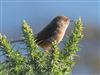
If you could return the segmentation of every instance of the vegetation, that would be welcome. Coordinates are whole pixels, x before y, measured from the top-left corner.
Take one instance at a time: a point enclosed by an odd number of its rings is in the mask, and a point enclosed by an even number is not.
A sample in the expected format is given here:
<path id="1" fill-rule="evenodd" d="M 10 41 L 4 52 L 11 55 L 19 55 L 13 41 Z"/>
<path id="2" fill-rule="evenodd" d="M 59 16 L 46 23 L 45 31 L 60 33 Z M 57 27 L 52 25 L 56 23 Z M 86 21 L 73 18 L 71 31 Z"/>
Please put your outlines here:
<path id="1" fill-rule="evenodd" d="M 33 37 L 34 35 L 31 28 L 30 27 L 27 23 L 27 22 L 24 21 L 22 25 L 22 28 L 23 36 L 25 39 L 23 45 L 24 43 L 25 47 L 24 50 L 28 53 L 25 55 L 23 55 L 18 51 L 22 49 L 20 47 L 18 50 L 14 50 L 14 49 L 11 44 L 4 35 L 0 34 L 0 52 L 7 58 L 4 61 L 0 62 L 0 75 L 71 75 L 73 67 L 75 64 L 74 58 L 77 54 L 76 53 L 80 50 L 78 46 L 79 41 L 81 40 L 83 36 L 82 33 L 83 30 L 81 18 L 80 18 L 76 20 L 74 24 L 75 24 L 75 26 L 73 30 L 71 36 L 70 34 L 69 38 L 66 38 L 66 43 L 65 41 L 63 50 L 60 49 L 56 43 L 57 42 L 53 42 L 52 45 L 52 47 L 53 51 L 47 50 L 49 51 L 44 51 L 39 48 L 35 42 L 36 41 L 34 37 Z"/>

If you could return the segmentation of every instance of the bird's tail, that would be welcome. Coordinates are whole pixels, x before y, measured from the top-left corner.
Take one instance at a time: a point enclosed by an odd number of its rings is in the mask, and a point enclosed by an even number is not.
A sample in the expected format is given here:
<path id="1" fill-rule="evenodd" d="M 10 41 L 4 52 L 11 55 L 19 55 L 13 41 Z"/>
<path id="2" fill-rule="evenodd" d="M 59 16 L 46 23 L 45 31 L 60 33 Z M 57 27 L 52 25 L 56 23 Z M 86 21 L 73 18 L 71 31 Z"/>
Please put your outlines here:
<path id="1" fill-rule="evenodd" d="M 10 43 L 15 43 L 24 42 L 25 38 L 22 37 L 21 39 L 15 40 L 10 41 Z M 34 34 L 34 38 L 36 39 L 37 34 Z"/>
<path id="2" fill-rule="evenodd" d="M 16 40 L 10 41 L 10 43 L 14 43 L 23 42 L 25 40 L 23 39 L 19 39 L 21 40 Z"/>

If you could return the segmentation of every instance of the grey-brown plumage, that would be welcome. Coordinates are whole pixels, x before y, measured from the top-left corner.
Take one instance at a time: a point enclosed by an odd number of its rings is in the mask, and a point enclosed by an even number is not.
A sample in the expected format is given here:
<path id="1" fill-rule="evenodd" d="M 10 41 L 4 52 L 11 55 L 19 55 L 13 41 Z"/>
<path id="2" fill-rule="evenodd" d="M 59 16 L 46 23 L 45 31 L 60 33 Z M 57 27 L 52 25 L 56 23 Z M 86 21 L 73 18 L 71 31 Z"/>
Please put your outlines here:
<path id="1" fill-rule="evenodd" d="M 37 41 L 36 41 L 38 45 L 45 49 L 49 49 L 51 46 L 53 44 L 51 43 L 55 40 L 58 44 L 62 39 L 68 26 L 70 21 L 68 17 L 64 16 L 58 16 L 54 18 L 43 30 L 38 33 L 36 37 Z"/>
<path id="2" fill-rule="evenodd" d="M 70 21 L 68 17 L 64 16 L 58 16 L 54 18 L 44 29 L 37 34 L 36 33 L 35 39 L 36 37 L 36 43 L 41 47 L 46 50 L 50 48 L 52 46 L 52 42 L 55 41 L 56 41 L 58 45 L 63 38 L 66 30 L 68 26 Z M 15 43 L 14 42 L 22 41 L 24 40 L 18 40 L 14 41 L 11 42 Z"/>

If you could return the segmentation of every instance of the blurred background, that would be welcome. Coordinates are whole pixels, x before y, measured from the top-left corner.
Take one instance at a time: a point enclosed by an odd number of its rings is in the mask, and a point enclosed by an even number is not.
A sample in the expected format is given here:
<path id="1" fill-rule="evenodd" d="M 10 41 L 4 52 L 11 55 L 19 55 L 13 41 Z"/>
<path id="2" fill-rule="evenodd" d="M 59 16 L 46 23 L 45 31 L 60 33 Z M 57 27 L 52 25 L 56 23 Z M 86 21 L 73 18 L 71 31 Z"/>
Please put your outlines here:
<path id="1" fill-rule="evenodd" d="M 80 0 L 74 1 L 76 0 L 65 1 L 67 0 L 42 0 L 44 1 L 35 0 L 37 1 L 33 0 L 3 0 L 0 4 L 0 33 L 5 34 L 8 38 L 9 40 L 13 40 L 18 39 L 22 36 L 21 31 L 21 25 L 23 20 L 25 20 L 29 23 L 32 28 L 34 33 L 37 33 L 47 25 L 55 16 L 59 15 L 63 15 L 67 16 L 71 19 L 74 20 L 81 16 L 83 22 L 84 28 L 84 37 L 80 44 L 81 51 L 78 53 L 80 57 L 78 59 L 77 57 L 77 62 L 73 70 L 73 71 L 72 75 L 100 75 L 100 54 L 99 56 L 100 52 L 100 29 L 99 31 L 100 23 L 100 1 L 98 0 L 83 0 L 85 1 Z M 73 26 L 73 23 L 71 23 L 67 31 L 67 35 L 70 32 Z M 1 57 L 0 59 L 2 59 Z"/>

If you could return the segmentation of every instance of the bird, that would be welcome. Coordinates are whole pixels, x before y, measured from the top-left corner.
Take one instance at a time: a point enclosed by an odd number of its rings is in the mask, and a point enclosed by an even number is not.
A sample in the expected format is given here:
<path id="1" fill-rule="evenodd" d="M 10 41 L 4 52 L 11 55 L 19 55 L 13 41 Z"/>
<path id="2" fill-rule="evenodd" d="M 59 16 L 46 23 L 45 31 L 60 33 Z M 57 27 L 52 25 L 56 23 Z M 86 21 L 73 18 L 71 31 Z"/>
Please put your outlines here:
<path id="1" fill-rule="evenodd" d="M 54 17 L 52 21 L 45 27 L 39 32 L 37 33 L 35 37 L 37 45 L 44 49 L 45 50 L 47 50 L 51 48 L 52 46 L 52 42 L 56 41 L 57 44 L 59 44 L 62 40 L 69 25 L 70 21 L 69 17 L 65 16 L 58 16 Z M 23 40 L 18 40 L 14 42 L 22 41 Z"/>

